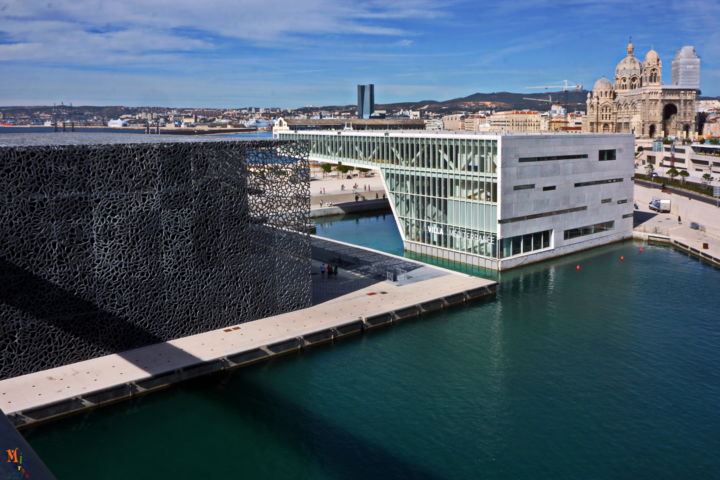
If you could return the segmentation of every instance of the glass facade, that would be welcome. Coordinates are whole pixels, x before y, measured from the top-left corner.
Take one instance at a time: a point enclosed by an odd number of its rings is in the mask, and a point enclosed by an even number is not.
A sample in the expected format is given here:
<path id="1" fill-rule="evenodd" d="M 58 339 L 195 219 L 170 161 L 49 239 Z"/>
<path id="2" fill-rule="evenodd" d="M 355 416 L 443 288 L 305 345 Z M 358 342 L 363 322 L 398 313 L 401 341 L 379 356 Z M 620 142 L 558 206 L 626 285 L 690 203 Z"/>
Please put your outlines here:
<path id="1" fill-rule="evenodd" d="M 543 231 L 501 239 L 501 258 L 505 258 L 524 253 L 528 253 L 536 250 L 549 248 L 551 244 L 552 230 L 547 230 Z"/>
<path id="2" fill-rule="evenodd" d="M 606 231 L 614 229 L 614 221 L 605 222 L 586 226 L 568 230 L 564 230 L 564 239 L 567 240 L 583 236 L 589 235 Z"/>
<path id="3" fill-rule="evenodd" d="M 359 135 L 333 131 L 323 135 L 298 133 L 283 133 L 282 138 L 310 141 L 310 158 L 349 162 L 353 164 L 379 167 L 387 186 L 388 194 L 406 241 L 415 242 L 446 249 L 497 258 L 497 174 L 498 148 L 496 139 L 393 136 L 383 133 L 375 135 Z"/>

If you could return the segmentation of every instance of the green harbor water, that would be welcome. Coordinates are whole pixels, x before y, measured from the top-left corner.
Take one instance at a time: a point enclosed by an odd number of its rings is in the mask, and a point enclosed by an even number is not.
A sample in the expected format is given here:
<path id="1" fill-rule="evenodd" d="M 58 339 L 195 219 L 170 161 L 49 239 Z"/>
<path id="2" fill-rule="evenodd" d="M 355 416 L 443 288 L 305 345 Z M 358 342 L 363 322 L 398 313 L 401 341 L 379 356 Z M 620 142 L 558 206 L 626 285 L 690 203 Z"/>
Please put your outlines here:
<path id="1" fill-rule="evenodd" d="M 433 479 L 720 479 L 720 272 L 669 248 L 627 242 L 503 274 L 497 298 L 447 310 L 363 335 L 224 374 L 213 376 L 23 431 L 32 445 L 59 479 L 207 479 L 211 478 L 314 479 L 426 478 Z M 322 220 L 317 234 L 396 253 L 402 247 L 391 215 Z"/>

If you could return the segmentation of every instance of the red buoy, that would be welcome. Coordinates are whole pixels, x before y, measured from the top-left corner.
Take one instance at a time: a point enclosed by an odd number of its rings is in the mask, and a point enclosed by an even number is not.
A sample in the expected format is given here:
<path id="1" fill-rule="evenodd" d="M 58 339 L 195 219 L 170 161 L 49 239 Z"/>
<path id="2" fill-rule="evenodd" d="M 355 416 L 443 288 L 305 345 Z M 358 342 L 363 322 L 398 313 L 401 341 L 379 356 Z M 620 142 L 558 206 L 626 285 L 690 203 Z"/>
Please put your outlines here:
<path id="1" fill-rule="evenodd" d="M 579 271 L 581 267 L 579 266 L 581 265 L 576 265 L 576 270 Z"/>
<path id="2" fill-rule="evenodd" d="M 620 260 L 623 261 L 624 261 L 624 256 L 620 256 Z"/>
<path id="3" fill-rule="evenodd" d="M 643 252 L 643 248 L 641 248 L 643 247 L 639 248 L 639 252 L 642 253 Z"/>

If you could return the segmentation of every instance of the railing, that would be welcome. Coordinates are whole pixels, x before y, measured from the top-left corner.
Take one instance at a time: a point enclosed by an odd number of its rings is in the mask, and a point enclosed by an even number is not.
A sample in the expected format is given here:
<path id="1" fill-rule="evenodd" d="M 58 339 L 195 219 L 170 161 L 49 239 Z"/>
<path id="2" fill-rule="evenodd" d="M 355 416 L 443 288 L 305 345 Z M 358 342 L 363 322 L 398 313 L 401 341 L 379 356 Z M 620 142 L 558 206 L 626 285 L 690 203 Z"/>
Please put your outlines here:
<path id="1" fill-rule="evenodd" d="M 485 132 L 481 131 L 447 130 L 422 130 L 417 129 L 413 130 L 318 130 L 314 131 L 296 130 L 280 131 L 273 134 L 278 135 L 286 134 L 303 135 L 325 136 L 334 135 L 350 135 L 381 136 L 393 134 L 412 134 L 418 136 L 429 136 L 433 135 L 446 136 L 458 136 L 462 135 L 469 136 L 544 136 L 548 135 L 553 136 L 575 136 L 579 135 L 578 133 L 566 132 L 553 132 L 549 131 L 531 132 L 499 131 L 489 131 Z M 609 134 L 591 133 L 587 133 L 583 132 L 582 134 L 607 136 Z M 629 134 L 616 134 L 619 135 L 631 135 Z"/>

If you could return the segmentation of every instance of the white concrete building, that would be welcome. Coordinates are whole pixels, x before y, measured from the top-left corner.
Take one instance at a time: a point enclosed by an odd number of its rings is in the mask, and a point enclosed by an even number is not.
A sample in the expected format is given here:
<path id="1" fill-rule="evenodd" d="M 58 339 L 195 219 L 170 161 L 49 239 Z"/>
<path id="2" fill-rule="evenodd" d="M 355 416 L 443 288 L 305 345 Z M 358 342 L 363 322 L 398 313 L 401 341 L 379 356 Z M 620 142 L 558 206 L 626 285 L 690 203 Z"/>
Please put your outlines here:
<path id="1" fill-rule="evenodd" d="M 314 132 L 277 132 L 277 138 L 308 140 L 310 144 L 310 160 L 379 169 L 406 250 L 498 270 L 503 270 L 627 238 L 632 235 L 633 209 L 634 139 L 632 135 L 574 134 L 477 134 L 457 132 L 367 131 L 320 131 Z"/>
<path id="2" fill-rule="evenodd" d="M 671 168 L 675 168 L 678 172 L 687 171 L 689 175 L 687 180 L 698 182 L 703 182 L 703 176 L 707 174 L 716 179 L 720 178 L 720 145 L 694 143 L 689 145 L 680 144 L 674 145 L 665 145 L 658 142 L 646 142 L 641 145 L 643 149 L 637 156 L 638 165 L 652 165 L 654 170 L 662 175 L 666 175 L 666 171 Z"/>
<path id="3" fill-rule="evenodd" d="M 552 135 L 504 136 L 500 138 L 498 234 L 502 248 L 498 255 L 501 270 L 562 255 L 631 237 L 633 222 L 633 155 L 634 139 L 632 135 L 613 135 L 560 134 Z M 550 239 L 548 246 L 537 250 L 535 244 L 539 234 Z M 529 235 L 533 236 L 530 251 L 526 252 Z"/>
<path id="4" fill-rule="evenodd" d="M 520 132 L 535 133 L 548 130 L 548 120 L 542 116 L 539 112 L 535 111 L 521 110 L 496 112 L 488 117 L 489 129 L 493 132 Z"/>

